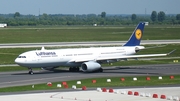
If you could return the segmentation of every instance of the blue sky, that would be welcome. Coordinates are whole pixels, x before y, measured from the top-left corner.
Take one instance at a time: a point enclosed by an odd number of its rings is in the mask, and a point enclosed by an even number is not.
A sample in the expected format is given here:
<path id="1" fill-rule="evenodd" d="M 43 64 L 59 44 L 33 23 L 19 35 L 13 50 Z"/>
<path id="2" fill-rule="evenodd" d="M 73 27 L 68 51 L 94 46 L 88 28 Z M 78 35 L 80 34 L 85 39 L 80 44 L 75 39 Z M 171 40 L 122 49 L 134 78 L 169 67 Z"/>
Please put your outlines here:
<path id="1" fill-rule="evenodd" d="M 160 12 L 158 11 L 163 11 L 167 14 L 180 14 L 180 8 L 179 3 L 180 5 L 180 0 L 0 0 L 0 14 L 6 14 L 18 12 L 21 14 L 29 14 L 38 15 L 40 9 L 40 14 L 46 13 L 49 14 L 99 14 L 104 11 L 108 14 L 145 14 L 145 8 L 147 14 L 151 14 L 153 10 L 154 11 Z"/>

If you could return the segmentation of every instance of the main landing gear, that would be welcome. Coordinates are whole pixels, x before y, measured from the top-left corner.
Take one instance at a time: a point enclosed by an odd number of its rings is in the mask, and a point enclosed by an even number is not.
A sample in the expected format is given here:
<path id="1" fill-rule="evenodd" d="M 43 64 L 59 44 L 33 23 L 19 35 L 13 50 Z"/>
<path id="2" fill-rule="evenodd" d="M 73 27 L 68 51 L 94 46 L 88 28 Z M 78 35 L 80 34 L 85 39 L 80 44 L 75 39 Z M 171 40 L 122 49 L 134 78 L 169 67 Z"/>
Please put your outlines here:
<path id="1" fill-rule="evenodd" d="M 28 69 L 29 69 L 28 75 L 29 74 L 33 75 L 35 73 L 31 70 L 33 69 L 29 67 Z"/>
<path id="2" fill-rule="evenodd" d="M 99 72 L 103 72 L 103 69 L 101 68 L 100 67 Z"/>
<path id="3" fill-rule="evenodd" d="M 79 72 L 79 67 L 70 67 L 69 70 L 71 72 Z"/>

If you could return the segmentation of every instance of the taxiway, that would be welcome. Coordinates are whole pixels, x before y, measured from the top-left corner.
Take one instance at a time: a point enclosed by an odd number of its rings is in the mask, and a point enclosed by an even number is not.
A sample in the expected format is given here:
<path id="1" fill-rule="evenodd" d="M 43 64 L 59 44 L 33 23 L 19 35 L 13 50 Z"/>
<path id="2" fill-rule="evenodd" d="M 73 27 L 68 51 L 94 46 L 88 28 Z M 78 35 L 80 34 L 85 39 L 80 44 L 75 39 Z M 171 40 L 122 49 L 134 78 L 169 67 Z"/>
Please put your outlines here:
<path id="1" fill-rule="evenodd" d="M 14 86 L 27 85 L 41 83 L 53 82 L 60 81 L 77 80 L 87 78 L 103 77 L 121 76 L 134 76 L 149 75 L 147 76 L 155 75 L 159 76 L 166 75 L 172 75 L 179 74 L 180 72 L 180 64 L 163 64 L 159 65 L 149 65 L 131 66 L 110 67 L 106 67 L 102 68 L 105 70 L 101 73 L 92 73 L 74 72 L 69 72 L 66 68 L 61 70 L 49 71 L 42 70 L 38 71 L 34 71 L 35 74 L 34 75 L 30 75 L 27 73 L 28 71 L 8 72 L 4 72 L 0 73 L 0 87 L 7 87 Z"/>

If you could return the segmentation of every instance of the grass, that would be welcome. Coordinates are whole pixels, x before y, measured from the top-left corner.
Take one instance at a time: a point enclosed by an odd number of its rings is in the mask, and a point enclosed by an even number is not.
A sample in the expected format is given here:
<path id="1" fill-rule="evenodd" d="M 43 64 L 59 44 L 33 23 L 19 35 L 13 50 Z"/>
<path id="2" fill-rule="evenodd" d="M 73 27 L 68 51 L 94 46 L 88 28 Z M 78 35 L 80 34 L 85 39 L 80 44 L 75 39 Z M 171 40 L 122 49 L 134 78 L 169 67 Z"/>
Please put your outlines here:
<path id="1" fill-rule="evenodd" d="M 105 26 L 103 27 L 65 27 L 59 26 L 57 27 L 35 28 L 12 28 L 0 29 L 0 43 L 25 43 L 48 42 L 67 42 L 90 41 L 112 41 L 127 40 L 133 31 L 135 26 L 126 27 L 128 26 L 114 27 Z M 151 77 L 151 81 L 146 81 L 144 77 L 138 77 L 138 81 L 132 81 L 132 77 L 126 77 L 124 82 L 120 81 L 120 77 L 111 77 L 112 83 L 107 83 L 106 80 L 110 78 L 96 78 L 81 80 L 82 84 L 76 86 L 79 87 L 85 86 L 90 87 L 112 87 L 135 86 L 152 86 L 159 85 L 180 84 L 180 75 L 176 75 L 174 79 L 169 79 L 169 76 L 163 76 L 163 80 L 158 80 L 156 76 Z M 158 40 L 169 39 L 167 40 L 174 39 L 180 39 L 180 28 L 176 26 L 176 27 L 172 26 L 168 27 L 169 26 L 146 26 L 144 31 L 143 40 Z M 20 53 L 31 50 L 38 49 L 36 48 L 24 48 L 6 49 L 0 48 L 0 64 L 14 64 L 14 60 Z M 35 84 L 35 88 L 32 88 L 32 85 L 21 86 L 4 88 L 0 88 L 0 92 L 10 92 L 21 91 L 38 90 L 57 89 L 56 85 L 62 82 L 55 82 L 52 87 L 48 87 L 47 84 Z M 154 48 L 140 51 L 138 54 L 163 53 L 167 53 L 174 49 L 178 49 L 174 53 L 167 57 L 179 57 L 180 57 L 180 44 L 171 44 L 164 47 L 158 48 Z M 173 63 L 173 59 L 160 59 L 158 60 L 154 60 L 150 61 L 146 60 L 132 61 L 124 61 L 113 63 L 113 66 L 137 65 L 148 64 L 162 64 Z M 9 71 L 13 71 L 26 70 L 26 68 L 16 66 L 14 67 L 0 67 L 0 72 Z M 67 81 L 69 87 L 76 84 L 77 81 Z M 97 80 L 96 84 L 91 83 L 93 79 Z M 146 45 L 147 47 L 151 47 L 151 45 Z M 102 66 L 107 66 L 106 64 Z M 180 58 L 176 59 L 180 61 L 179 59 Z"/>
<path id="2" fill-rule="evenodd" d="M 150 76 L 150 81 L 146 80 L 146 76 L 140 76 L 136 77 L 137 79 L 137 81 L 133 81 L 133 77 L 113 77 L 95 78 L 87 79 L 77 80 L 69 81 L 65 81 L 70 89 L 73 86 L 71 85 L 76 85 L 77 88 L 81 88 L 82 86 L 86 86 L 87 88 L 104 87 L 110 87 L 108 88 L 115 87 L 121 87 L 138 86 L 157 86 L 168 85 L 179 84 L 180 82 L 180 75 L 176 75 L 175 74 L 174 79 L 170 79 L 170 76 L 162 76 L 163 79 L 161 80 L 158 79 L 159 76 Z M 34 84 L 34 88 L 32 88 L 32 85 L 20 86 L 12 87 L 0 88 L 0 92 L 11 92 L 24 91 L 41 90 L 51 90 L 60 89 L 64 89 L 64 87 L 60 88 L 57 88 L 57 84 L 62 84 L 62 82 L 54 82 L 51 87 L 47 86 L 47 84 L 46 83 L 40 84 Z M 107 79 L 111 79 L 111 82 L 107 82 Z M 92 80 L 96 80 L 96 83 L 92 83 Z M 81 81 L 81 84 L 77 84 L 77 81 Z M 121 78 L 124 78 L 125 80 L 126 81 L 121 81 Z"/>
<path id="3" fill-rule="evenodd" d="M 33 27 L 29 27 L 9 28 L 1 28 L 0 31 L 0 43 L 21 43 L 48 42 L 68 42 L 87 41 L 112 41 L 127 40 L 130 36 L 135 27 L 136 26 L 101 26 L 97 27 L 83 26 L 77 26 L 73 27 L 65 26 L 50 26 L 46 27 L 36 27 L 38 28 Z M 143 40 L 152 40 L 156 39 L 160 40 L 165 39 L 180 39 L 180 28 L 177 26 L 146 26 L 144 31 Z M 26 51 L 38 49 L 36 48 L 21 48 L 11 49 L 1 48 L 0 51 L 0 64 L 14 64 L 14 59 L 21 53 Z M 165 47 L 146 50 L 141 51 L 137 54 L 161 53 L 164 52 L 168 52 L 172 50 L 173 49 L 177 49 L 177 51 L 170 56 L 174 56 L 172 57 L 180 56 L 180 49 L 179 44 L 172 44 Z M 153 47 L 151 46 L 146 46 L 149 47 Z"/>
<path id="4" fill-rule="evenodd" d="M 101 27 L 80 27 L 78 26 L 74 27 L 70 27 L 60 26 L 52 27 L 48 26 L 50 27 L 40 28 L 42 27 L 36 28 L 12 28 L 0 29 L 0 43 L 25 43 L 32 42 L 30 43 L 37 42 L 57 42 L 72 41 L 70 42 L 79 41 L 110 41 L 127 40 L 131 34 L 135 27 L 136 26 L 132 26 L 128 27 L 126 26 L 116 27 L 107 26 Z M 180 28 L 176 26 L 177 27 L 157 26 L 146 26 L 144 33 L 143 39 L 147 40 L 152 39 L 180 39 L 180 34 L 177 34 L 180 32 Z M 0 51 L 0 64 L 14 64 L 14 60 L 19 54 L 24 52 L 26 51 L 39 49 L 41 48 L 16 48 L 12 49 L 6 48 L 1 48 Z M 177 49 L 174 53 L 167 57 L 180 57 L 180 44 L 171 44 L 164 47 L 158 48 L 153 48 L 145 50 L 140 51 L 138 54 L 148 54 L 161 53 L 165 53 L 169 52 L 174 49 Z M 115 63 L 114 62 L 112 66 L 122 66 L 131 65 L 152 64 L 160 64 L 173 63 L 173 59 L 165 59 L 167 60 L 161 59 L 163 60 L 155 60 L 147 61 L 149 60 L 131 61 L 123 61 Z M 27 68 L 17 66 L 15 67 L 0 67 L 0 72 L 8 71 L 12 71 L 27 70 Z M 151 47 L 155 45 L 153 45 L 146 45 L 146 47 Z M 60 48 L 66 48 L 64 47 L 57 47 Z M 104 66 L 108 66 L 107 64 L 103 65 Z M 179 59 L 176 60 L 180 61 Z"/>
<path id="5" fill-rule="evenodd" d="M 0 67 L 0 72 L 4 72 L 15 71 L 19 71 L 26 70 L 28 74 L 28 69 L 24 67 L 16 66 L 7 66 L 5 67 Z M 32 69 L 35 70 L 37 69 Z M 38 69 L 40 69 L 39 67 Z"/>
<path id="6" fill-rule="evenodd" d="M 47 42 L 70 42 L 89 41 L 111 41 L 128 40 L 131 34 L 134 30 L 135 26 L 126 27 L 128 26 L 120 27 L 105 26 L 99 27 L 73 27 L 59 27 L 37 28 L 12 28 L 0 29 L 0 43 L 28 43 Z M 168 27 L 164 26 L 156 27 L 150 26 L 146 26 L 144 31 L 143 40 L 153 40 L 172 39 L 180 39 L 180 28 L 178 27 L 171 27 L 173 26 Z"/>

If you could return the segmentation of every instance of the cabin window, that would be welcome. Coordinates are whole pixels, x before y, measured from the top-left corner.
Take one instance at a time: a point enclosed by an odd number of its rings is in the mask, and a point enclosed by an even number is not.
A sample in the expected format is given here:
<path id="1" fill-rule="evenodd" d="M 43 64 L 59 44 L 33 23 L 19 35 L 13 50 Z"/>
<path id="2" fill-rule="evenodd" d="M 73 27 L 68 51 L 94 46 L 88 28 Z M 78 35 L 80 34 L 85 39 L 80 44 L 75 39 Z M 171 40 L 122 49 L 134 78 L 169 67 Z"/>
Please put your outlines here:
<path id="1" fill-rule="evenodd" d="M 18 58 L 26 58 L 26 56 L 18 56 Z"/>

